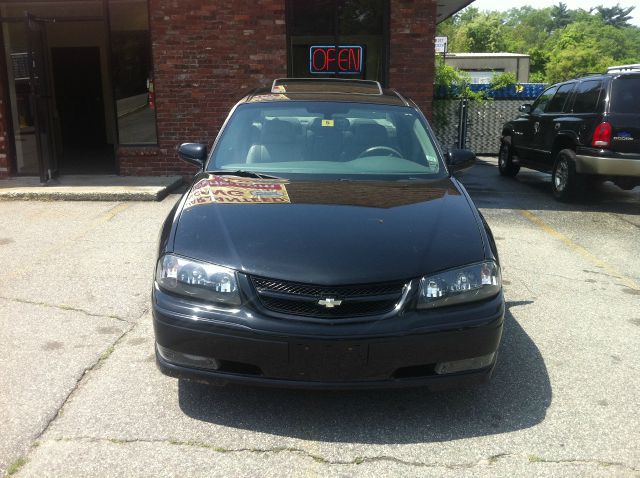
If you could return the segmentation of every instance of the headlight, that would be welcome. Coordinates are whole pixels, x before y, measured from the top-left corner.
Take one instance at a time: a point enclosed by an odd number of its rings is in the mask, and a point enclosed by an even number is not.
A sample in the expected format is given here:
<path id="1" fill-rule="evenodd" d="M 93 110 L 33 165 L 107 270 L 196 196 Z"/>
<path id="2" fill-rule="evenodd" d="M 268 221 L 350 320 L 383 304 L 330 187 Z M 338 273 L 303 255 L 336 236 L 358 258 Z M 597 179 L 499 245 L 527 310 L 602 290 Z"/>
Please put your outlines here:
<path id="1" fill-rule="evenodd" d="M 499 265 L 492 261 L 488 261 L 442 272 L 429 276 L 423 277 L 420 282 L 418 308 L 432 308 L 452 305 L 480 300 L 494 296 L 500 291 L 502 285 Z"/>
<path id="2" fill-rule="evenodd" d="M 187 259 L 171 254 L 166 254 L 159 260 L 156 270 L 156 281 L 160 288 L 172 293 L 191 298 L 232 305 L 240 305 L 240 299 L 235 272 L 231 269 L 203 262 Z"/>

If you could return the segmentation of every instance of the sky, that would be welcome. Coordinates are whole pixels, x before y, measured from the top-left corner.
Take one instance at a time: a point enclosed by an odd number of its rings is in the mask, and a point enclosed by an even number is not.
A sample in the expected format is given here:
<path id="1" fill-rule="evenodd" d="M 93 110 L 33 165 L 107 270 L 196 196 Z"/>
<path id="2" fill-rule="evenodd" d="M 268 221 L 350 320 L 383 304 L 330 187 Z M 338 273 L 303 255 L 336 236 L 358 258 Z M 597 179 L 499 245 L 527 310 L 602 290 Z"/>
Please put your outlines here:
<path id="1" fill-rule="evenodd" d="M 640 27 L 640 3 L 636 0 L 561 0 L 566 4 L 569 9 L 576 9 L 581 8 L 588 11 L 590 8 L 602 5 L 610 7 L 618 3 L 621 7 L 628 8 L 626 7 L 636 6 L 635 10 L 630 14 L 633 16 L 629 23 Z M 470 5 L 482 10 L 504 11 L 513 8 L 517 8 L 525 6 L 532 6 L 536 8 L 542 8 L 559 4 L 559 0 L 538 0 L 532 5 L 530 0 L 510 0 L 506 2 L 498 0 L 476 0 Z"/>

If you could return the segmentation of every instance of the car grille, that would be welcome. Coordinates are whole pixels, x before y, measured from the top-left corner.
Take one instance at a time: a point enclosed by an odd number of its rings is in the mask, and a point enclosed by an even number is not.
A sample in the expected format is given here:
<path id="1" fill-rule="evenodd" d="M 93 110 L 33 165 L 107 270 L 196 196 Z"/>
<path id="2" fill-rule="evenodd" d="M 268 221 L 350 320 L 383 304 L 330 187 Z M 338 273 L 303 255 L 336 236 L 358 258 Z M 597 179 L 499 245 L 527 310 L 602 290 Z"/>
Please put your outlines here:
<path id="1" fill-rule="evenodd" d="M 323 286 L 255 277 L 251 277 L 251 281 L 258 295 L 261 305 L 268 310 L 282 314 L 308 317 L 325 318 L 343 318 L 381 315 L 392 311 L 402 298 L 406 282 L 398 282 L 362 285 L 330 286 Z M 343 301 L 332 308 L 317 303 L 321 300 L 330 299 Z"/>

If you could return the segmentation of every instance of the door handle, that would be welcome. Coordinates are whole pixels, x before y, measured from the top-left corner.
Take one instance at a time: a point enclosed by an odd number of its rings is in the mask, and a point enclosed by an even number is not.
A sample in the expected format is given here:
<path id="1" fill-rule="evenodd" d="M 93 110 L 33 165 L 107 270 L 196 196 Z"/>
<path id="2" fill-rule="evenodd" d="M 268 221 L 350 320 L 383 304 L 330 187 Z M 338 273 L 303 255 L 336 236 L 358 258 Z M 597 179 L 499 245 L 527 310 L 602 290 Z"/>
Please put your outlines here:
<path id="1" fill-rule="evenodd" d="M 561 126 L 561 124 L 559 123 L 555 123 L 554 128 L 557 130 L 559 130 Z"/>

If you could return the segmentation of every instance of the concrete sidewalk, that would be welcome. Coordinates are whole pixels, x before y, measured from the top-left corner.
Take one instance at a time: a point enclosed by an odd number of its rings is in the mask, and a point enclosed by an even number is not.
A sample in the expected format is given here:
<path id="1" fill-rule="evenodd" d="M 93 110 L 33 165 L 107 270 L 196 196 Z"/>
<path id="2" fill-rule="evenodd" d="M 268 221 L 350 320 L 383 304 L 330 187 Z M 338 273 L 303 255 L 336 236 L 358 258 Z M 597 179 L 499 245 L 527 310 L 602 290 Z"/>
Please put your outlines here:
<path id="1" fill-rule="evenodd" d="M 42 185 L 37 177 L 22 177 L 0 180 L 0 200 L 38 200 L 51 201 L 55 200 L 74 201 L 159 201 L 172 191 L 180 186 L 183 182 L 181 176 L 156 177 L 130 177 L 111 175 L 71 175 L 60 177 Z"/>

